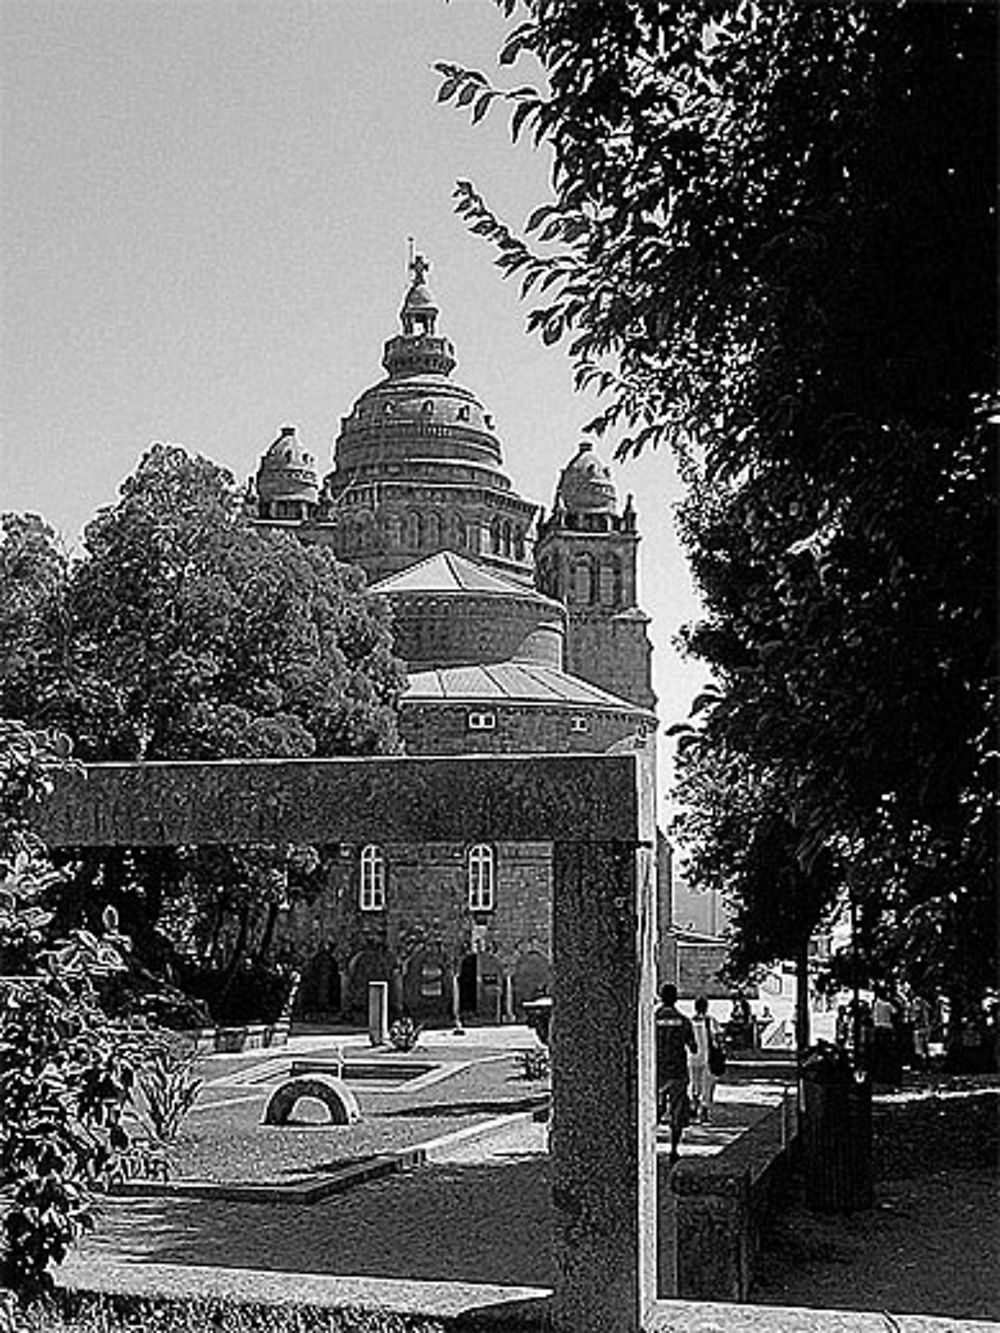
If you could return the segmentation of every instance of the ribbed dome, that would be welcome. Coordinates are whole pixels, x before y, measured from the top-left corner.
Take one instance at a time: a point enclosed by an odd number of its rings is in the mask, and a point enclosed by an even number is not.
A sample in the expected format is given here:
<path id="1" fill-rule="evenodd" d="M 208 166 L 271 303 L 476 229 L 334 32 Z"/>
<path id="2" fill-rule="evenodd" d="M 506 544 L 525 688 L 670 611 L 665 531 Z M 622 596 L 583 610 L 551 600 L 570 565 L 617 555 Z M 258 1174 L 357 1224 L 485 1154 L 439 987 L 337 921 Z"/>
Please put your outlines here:
<path id="1" fill-rule="evenodd" d="M 615 513 L 617 506 L 617 493 L 608 467 L 595 453 L 589 440 L 580 443 L 577 454 L 563 470 L 556 490 L 556 504 L 571 512 L 598 512 Z"/>
<path id="2" fill-rule="evenodd" d="M 317 502 L 319 491 L 319 483 L 313 456 L 306 451 L 298 440 L 294 426 L 284 426 L 261 460 L 257 475 L 257 489 L 259 497 L 264 501 L 287 500 L 291 499 Z"/>
<path id="3" fill-rule="evenodd" d="M 362 393 L 343 422 L 335 448 L 335 472 L 354 475 L 358 480 L 381 473 L 394 466 L 405 474 L 411 464 L 419 464 L 422 479 L 427 479 L 427 467 L 436 468 L 442 481 L 457 469 L 487 471 L 484 483 L 509 488 L 509 482 L 500 477 L 501 451 L 491 418 L 475 394 L 450 378 L 456 363 L 452 342 L 435 331 L 439 308 L 426 283 L 427 262 L 418 255 L 411 266 L 414 276 L 399 314 L 404 331 L 386 342 L 382 362 L 389 376 Z"/>

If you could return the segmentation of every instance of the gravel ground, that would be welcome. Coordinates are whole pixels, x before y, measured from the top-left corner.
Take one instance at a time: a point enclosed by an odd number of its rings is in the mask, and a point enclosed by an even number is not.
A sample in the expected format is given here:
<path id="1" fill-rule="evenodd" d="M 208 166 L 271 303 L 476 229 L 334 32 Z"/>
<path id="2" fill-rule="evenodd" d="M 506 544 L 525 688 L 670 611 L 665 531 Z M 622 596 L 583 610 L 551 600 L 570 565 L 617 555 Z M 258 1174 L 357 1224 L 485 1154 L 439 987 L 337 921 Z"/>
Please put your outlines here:
<path id="1" fill-rule="evenodd" d="M 900 1314 L 925 1314 L 967 1319 L 1000 1319 L 1000 1179 L 995 1171 L 958 1170 L 880 1183 L 873 1212 L 844 1216 L 818 1216 L 799 1206 L 784 1213 L 770 1241 L 753 1298 L 754 1303 L 845 1309 L 888 1310 Z"/>
<path id="2" fill-rule="evenodd" d="M 171 1154 L 172 1178 L 282 1184 L 332 1171 L 339 1165 L 411 1146 L 502 1115 L 533 1108 L 544 1099 L 545 1085 L 525 1079 L 515 1055 L 462 1067 L 445 1079 L 415 1090 L 404 1083 L 392 1090 L 366 1088 L 363 1082 L 354 1086 L 362 1114 L 361 1122 L 348 1126 L 331 1126 L 319 1105 L 304 1100 L 296 1110 L 297 1122 L 281 1128 L 260 1125 L 266 1099 L 273 1087 L 212 1086 L 188 1121 Z M 470 1050 L 463 1058 L 477 1058 Z"/>

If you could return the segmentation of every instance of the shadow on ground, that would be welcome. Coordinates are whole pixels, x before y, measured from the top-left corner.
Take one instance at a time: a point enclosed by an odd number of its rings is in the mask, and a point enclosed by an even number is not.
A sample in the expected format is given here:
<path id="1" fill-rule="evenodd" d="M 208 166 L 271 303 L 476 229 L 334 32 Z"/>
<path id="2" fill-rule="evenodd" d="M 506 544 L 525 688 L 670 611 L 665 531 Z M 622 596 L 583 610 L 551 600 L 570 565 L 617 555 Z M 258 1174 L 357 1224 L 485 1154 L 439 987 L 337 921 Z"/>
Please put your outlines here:
<path id="1" fill-rule="evenodd" d="M 548 1184 L 548 1161 L 543 1157 L 510 1155 L 488 1164 L 434 1164 L 358 1187 L 348 1193 L 310 1206 L 232 1203 L 220 1200 L 158 1199 L 105 1204 L 96 1234 L 86 1242 L 82 1256 L 123 1261 L 313 1273 L 550 1287 L 553 1283 L 551 1213 Z"/>

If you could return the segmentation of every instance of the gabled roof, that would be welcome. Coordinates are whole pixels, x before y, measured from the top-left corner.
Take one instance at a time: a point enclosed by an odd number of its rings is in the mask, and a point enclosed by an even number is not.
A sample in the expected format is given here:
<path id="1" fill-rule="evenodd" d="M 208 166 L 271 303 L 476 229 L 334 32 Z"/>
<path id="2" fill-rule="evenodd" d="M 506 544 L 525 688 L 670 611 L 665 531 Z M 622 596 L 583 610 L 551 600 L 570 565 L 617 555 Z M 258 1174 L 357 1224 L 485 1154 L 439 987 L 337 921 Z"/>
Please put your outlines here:
<path id="1" fill-rule="evenodd" d="M 653 717 L 649 711 L 609 693 L 590 683 L 550 666 L 525 662 L 503 661 L 494 663 L 444 667 L 412 674 L 403 696 L 403 703 L 450 702 L 482 704 L 501 703 L 576 707 L 620 712 L 625 711 L 646 717 Z"/>
<path id="2" fill-rule="evenodd" d="M 444 550 L 372 585 L 373 591 L 386 595 L 426 594 L 496 596 L 525 598 L 563 609 L 561 604 L 543 595 L 530 586 L 495 572 L 480 564 L 449 550 Z"/>

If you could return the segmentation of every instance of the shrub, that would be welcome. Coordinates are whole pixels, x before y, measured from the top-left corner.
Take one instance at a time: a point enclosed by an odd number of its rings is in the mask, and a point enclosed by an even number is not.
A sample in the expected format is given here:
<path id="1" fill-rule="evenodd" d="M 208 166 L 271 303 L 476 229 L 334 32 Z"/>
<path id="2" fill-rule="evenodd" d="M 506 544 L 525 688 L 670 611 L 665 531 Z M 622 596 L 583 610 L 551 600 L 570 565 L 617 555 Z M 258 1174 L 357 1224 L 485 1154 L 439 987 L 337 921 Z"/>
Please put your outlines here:
<path id="1" fill-rule="evenodd" d="M 132 1333 L 200 1333 L 209 1328 L 231 1333 L 444 1333 L 441 1322 L 420 1317 L 348 1308 L 324 1310 L 290 1307 L 270 1307 L 238 1304 L 224 1300 L 179 1301 L 127 1298 L 117 1300 L 95 1296 L 62 1294 L 59 1300 L 36 1306 L 25 1313 L 17 1333 Z M 1 1321 L 0 1333 L 7 1333 Z"/>
<path id="2" fill-rule="evenodd" d="M 543 1047 L 530 1049 L 521 1052 L 520 1056 L 524 1077 L 531 1081 L 538 1081 L 548 1078 L 550 1071 L 550 1055 L 548 1049 Z"/>
<path id="3" fill-rule="evenodd" d="M 30 805 L 50 792 L 56 771 L 70 764 L 67 739 L 29 731 L 20 724 L 0 719 L 0 937 L 5 943 L 5 961 L 15 958 L 20 974 L 0 980 L 0 1189 L 3 1195 L 0 1264 L 5 1284 L 29 1296 L 51 1285 L 50 1264 L 61 1262 L 72 1243 L 90 1223 L 93 1191 L 109 1179 L 117 1156 L 129 1143 L 122 1122 L 141 1052 L 142 1034 L 110 1020 L 100 1006 L 96 986 L 122 966 L 126 942 L 119 934 L 114 910 L 105 910 L 103 937 L 78 929 L 65 940 L 49 941 L 50 897 L 63 878 L 50 865 L 44 847 L 27 826 Z"/>
<path id="4" fill-rule="evenodd" d="M 404 1016 L 394 1021 L 389 1028 L 389 1041 L 394 1050 L 408 1052 L 417 1046 L 423 1028 L 414 1022 L 411 1018 Z"/>

